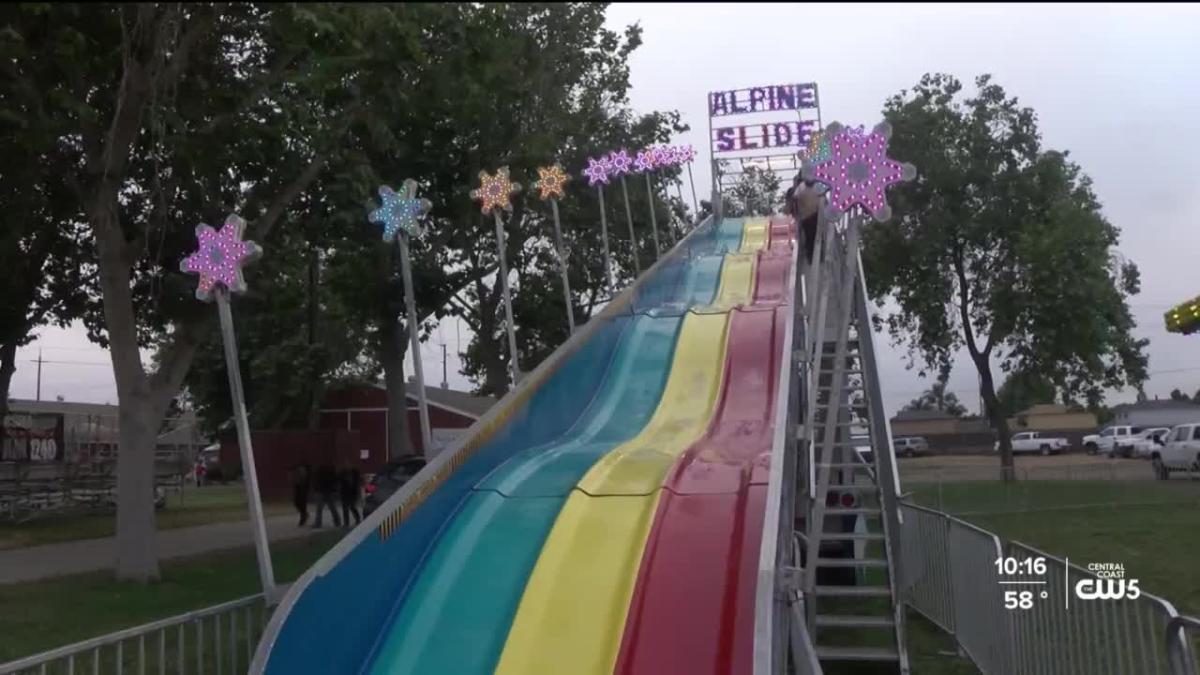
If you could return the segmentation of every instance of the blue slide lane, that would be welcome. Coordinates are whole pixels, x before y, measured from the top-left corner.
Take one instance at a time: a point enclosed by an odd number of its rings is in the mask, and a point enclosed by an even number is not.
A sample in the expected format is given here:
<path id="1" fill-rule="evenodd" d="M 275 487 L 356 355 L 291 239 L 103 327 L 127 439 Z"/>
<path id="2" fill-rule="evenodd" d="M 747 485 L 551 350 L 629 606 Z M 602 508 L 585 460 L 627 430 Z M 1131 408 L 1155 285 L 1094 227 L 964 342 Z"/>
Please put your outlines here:
<path id="1" fill-rule="evenodd" d="M 560 366 L 519 411 L 387 539 L 369 535 L 325 574 L 315 579 L 296 601 L 271 649 L 266 673 L 356 673 L 491 672 L 526 580 L 568 491 L 598 457 L 641 430 L 657 405 L 686 305 L 710 303 L 719 279 L 722 252 L 737 249 L 742 229 L 739 218 L 692 238 L 689 252 L 661 265 L 635 296 L 631 314 L 614 317 Z"/>

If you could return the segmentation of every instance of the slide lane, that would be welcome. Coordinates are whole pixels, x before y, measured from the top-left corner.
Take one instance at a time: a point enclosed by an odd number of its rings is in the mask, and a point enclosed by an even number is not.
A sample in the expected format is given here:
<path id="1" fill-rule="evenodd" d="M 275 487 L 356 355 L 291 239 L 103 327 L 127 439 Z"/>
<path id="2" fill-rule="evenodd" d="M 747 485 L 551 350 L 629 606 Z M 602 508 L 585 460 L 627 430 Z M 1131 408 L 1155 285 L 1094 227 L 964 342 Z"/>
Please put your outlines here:
<path id="1" fill-rule="evenodd" d="M 637 298 L 635 311 L 646 311 L 651 301 L 677 307 L 673 313 L 656 308 L 650 315 L 635 315 L 622 335 L 609 371 L 587 411 L 561 438 L 520 451 L 478 483 L 440 537 L 371 658 L 370 673 L 489 673 L 495 664 L 529 573 L 569 491 L 596 459 L 636 434 L 646 423 L 659 400 L 678 337 L 687 305 L 712 303 L 722 272 L 722 255 L 703 255 L 661 269 L 655 285 Z M 727 223 L 715 236 L 731 236 L 741 223 Z M 697 250 L 713 250 L 702 243 Z"/>
<path id="2" fill-rule="evenodd" d="M 757 249 L 765 244 L 765 221 L 757 234 L 749 231 L 738 240 L 745 253 L 727 255 L 713 312 L 700 308 L 685 318 L 666 390 L 651 422 L 636 437 L 605 455 L 579 480 L 578 489 L 569 495 L 543 547 L 519 603 L 496 673 L 558 673 L 612 673 L 624 621 L 663 478 L 679 454 L 706 430 L 720 391 L 730 308 L 750 302 Z"/>
<path id="3" fill-rule="evenodd" d="M 764 510 L 768 462 L 774 428 L 775 395 L 786 327 L 792 313 L 781 301 L 790 300 L 789 273 L 794 234 L 790 219 L 773 219 L 769 249 L 762 251 L 755 287 L 755 308 L 733 314 L 727 350 L 726 377 L 716 416 L 703 438 L 688 448 L 668 474 L 645 549 L 625 626 L 616 672 L 623 675 L 706 674 L 722 675 L 749 672 L 752 666 L 754 587 Z"/>

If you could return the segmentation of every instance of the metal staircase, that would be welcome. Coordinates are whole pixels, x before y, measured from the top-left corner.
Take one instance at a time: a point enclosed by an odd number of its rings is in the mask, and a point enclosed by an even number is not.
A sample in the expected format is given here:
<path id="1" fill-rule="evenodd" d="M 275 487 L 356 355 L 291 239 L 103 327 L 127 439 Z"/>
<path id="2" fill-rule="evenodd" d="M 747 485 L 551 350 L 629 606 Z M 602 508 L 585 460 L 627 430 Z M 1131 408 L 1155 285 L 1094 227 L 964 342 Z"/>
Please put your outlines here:
<path id="1" fill-rule="evenodd" d="M 796 513 L 803 518 L 798 579 L 802 589 L 805 622 L 823 672 L 836 673 L 849 662 L 875 662 L 882 672 L 908 674 L 904 617 L 899 595 L 898 490 L 890 434 L 883 411 L 859 251 L 859 232 L 866 219 L 853 215 L 820 225 L 812 265 L 802 265 L 805 289 L 802 319 L 807 327 L 801 360 L 809 375 L 797 433 L 801 464 Z M 870 458 L 864 458 L 856 448 L 870 446 Z"/>

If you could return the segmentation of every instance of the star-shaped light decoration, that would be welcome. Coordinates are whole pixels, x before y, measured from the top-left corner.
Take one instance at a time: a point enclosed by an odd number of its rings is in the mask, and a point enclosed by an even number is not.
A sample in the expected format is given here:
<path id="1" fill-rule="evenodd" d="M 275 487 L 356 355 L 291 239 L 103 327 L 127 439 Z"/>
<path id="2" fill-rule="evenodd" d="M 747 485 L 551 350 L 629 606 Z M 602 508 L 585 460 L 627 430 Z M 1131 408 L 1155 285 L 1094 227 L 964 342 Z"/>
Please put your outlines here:
<path id="1" fill-rule="evenodd" d="M 479 173 L 480 187 L 471 191 L 470 196 L 481 202 L 481 209 L 484 214 L 488 214 L 497 208 L 504 210 L 512 210 L 510 196 L 520 190 L 520 185 L 511 181 L 509 175 L 509 168 L 505 166 L 499 169 L 495 175 L 489 175 L 485 170 Z"/>
<path id="2" fill-rule="evenodd" d="M 663 146 L 664 166 L 675 166 L 680 164 L 680 149 L 678 146 L 668 145 L 667 146 Z"/>
<path id="3" fill-rule="evenodd" d="M 642 173 L 655 170 L 652 154 L 651 149 L 645 149 L 637 152 L 634 161 L 634 172 Z"/>
<path id="4" fill-rule="evenodd" d="M 416 180 L 408 179 L 403 182 L 399 193 L 387 186 L 379 186 L 378 193 L 381 199 L 381 206 L 371 211 L 368 216 L 370 222 L 380 224 L 382 228 L 382 237 L 385 242 L 390 242 L 401 232 L 411 238 L 420 237 L 423 231 L 418 220 L 433 206 L 427 199 L 419 199 L 415 197 L 417 186 Z"/>
<path id="5" fill-rule="evenodd" d="M 831 151 L 829 139 L 826 133 L 821 130 L 811 135 L 808 145 L 800 150 L 798 154 L 801 159 L 812 163 L 823 162 L 829 158 Z"/>
<path id="6" fill-rule="evenodd" d="M 678 159 L 680 163 L 689 163 L 693 162 L 696 156 L 696 152 L 693 146 L 689 144 L 690 145 L 679 146 Z"/>
<path id="7" fill-rule="evenodd" d="M 886 155 L 888 140 L 891 132 L 890 125 L 881 122 L 868 134 L 860 134 L 834 123 L 825 131 L 830 143 L 830 157 L 818 163 L 805 163 L 803 176 L 822 182 L 830 188 L 830 213 L 835 216 L 859 205 L 879 221 L 885 221 L 892 215 L 883 191 L 892 184 L 913 179 L 917 173 L 914 166 L 897 162 Z"/>
<path id="8" fill-rule="evenodd" d="M 564 187 L 569 178 L 560 165 L 554 164 L 549 166 L 537 168 L 539 179 L 533 184 L 533 188 L 537 190 L 539 198 L 543 200 L 562 198 L 564 194 Z"/>
<path id="9" fill-rule="evenodd" d="M 626 150 L 623 149 L 619 151 L 614 151 L 609 154 L 607 158 L 611 175 L 620 176 L 629 173 L 631 170 L 633 161 Z"/>
<path id="10" fill-rule="evenodd" d="M 589 186 L 595 186 L 609 183 L 609 171 L 607 163 L 604 157 L 598 160 L 594 158 L 589 158 L 587 167 L 583 172 L 588 179 Z"/>
<path id="11" fill-rule="evenodd" d="M 669 165 L 670 156 L 665 146 L 656 146 L 651 149 L 651 158 L 655 168 Z"/>
<path id="12" fill-rule="evenodd" d="M 242 266 L 256 259 L 261 253 L 261 249 L 255 242 L 242 239 L 246 222 L 236 214 L 230 214 L 221 229 L 216 231 L 206 224 L 200 224 L 195 230 L 198 242 L 198 250 L 185 258 L 180 265 L 181 271 L 200 275 L 195 297 L 203 301 L 210 301 L 213 292 L 219 284 L 231 292 L 241 293 L 247 289 L 242 273 Z"/>

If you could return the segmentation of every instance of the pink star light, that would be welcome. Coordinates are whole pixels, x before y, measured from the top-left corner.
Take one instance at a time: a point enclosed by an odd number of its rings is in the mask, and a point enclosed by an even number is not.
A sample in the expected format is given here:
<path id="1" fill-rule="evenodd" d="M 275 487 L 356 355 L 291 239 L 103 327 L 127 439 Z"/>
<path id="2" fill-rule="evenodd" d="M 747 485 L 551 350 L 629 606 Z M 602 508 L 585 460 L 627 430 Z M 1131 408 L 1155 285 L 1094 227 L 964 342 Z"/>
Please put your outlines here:
<path id="1" fill-rule="evenodd" d="M 868 135 L 857 129 L 846 129 L 834 122 L 824 133 L 829 142 L 829 155 L 826 160 L 804 166 L 804 176 L 822 182 L 830 188 L 829 201 L 831 217 L 848 211 L 855 206 L 861 206 L 877 220 L 882 222 L 890 218 L 891 210 L 886 201 L 885 189 L 898 182 L 910 180 L 916 175 L 916 169 L 910 164 L 902 164 L 886 156 L 890 127 L 885 123 L 878 124 Z"/>
<path id="2" fill-rule="evenodd" d="M 255 242 L 241 239 L 246 222 L 236 214 L 230 214 L 219 231 L 215 231 L 205 223 L 196 228 L 199 249 L 181 262 L 180 271 L 201 275 L 195 295 L 200 300 L 209 301 L 215 288 L 219 285 L 231 292 L 241 293 L 247 289 L 242 274 L 242 267 L 261 255 L 261 249 Z"/>

